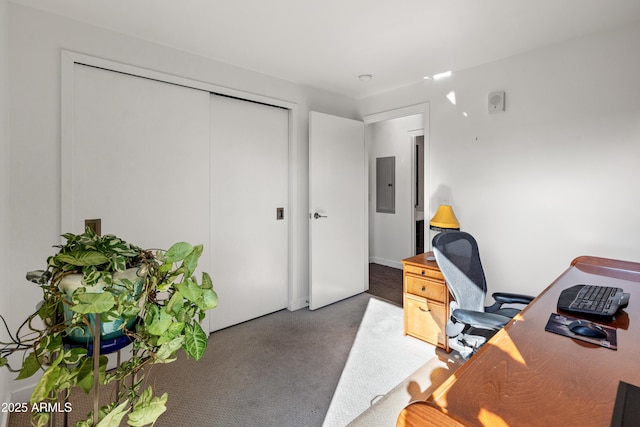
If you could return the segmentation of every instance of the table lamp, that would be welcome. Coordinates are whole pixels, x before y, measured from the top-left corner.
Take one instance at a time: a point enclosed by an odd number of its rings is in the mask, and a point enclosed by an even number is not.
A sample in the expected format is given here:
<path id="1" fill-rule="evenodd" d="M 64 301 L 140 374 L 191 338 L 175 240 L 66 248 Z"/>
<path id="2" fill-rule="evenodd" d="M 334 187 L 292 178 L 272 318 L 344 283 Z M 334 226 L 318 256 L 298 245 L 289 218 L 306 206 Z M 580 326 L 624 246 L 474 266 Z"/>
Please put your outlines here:
<path id="1" fill-rule="evenodd" d="M 443 204 L 439 206 L 437 211 L 430 221 L 430 229 L 439 231 L 458 230 L 460 229 L 460 225 L 453 211 L 451 206 L 447 204 Z"/>
<path id="2" fill-rule="evenodd" d="M 430 229 L 438 231 L 443 232 L 460 229 L 460 225 L 450 205 L 445 203 L 440 205 L 437 211 L 430 221 Z M 429 261 L 435 261 L 435 257 L 430 256 L 426 259 Z"/>

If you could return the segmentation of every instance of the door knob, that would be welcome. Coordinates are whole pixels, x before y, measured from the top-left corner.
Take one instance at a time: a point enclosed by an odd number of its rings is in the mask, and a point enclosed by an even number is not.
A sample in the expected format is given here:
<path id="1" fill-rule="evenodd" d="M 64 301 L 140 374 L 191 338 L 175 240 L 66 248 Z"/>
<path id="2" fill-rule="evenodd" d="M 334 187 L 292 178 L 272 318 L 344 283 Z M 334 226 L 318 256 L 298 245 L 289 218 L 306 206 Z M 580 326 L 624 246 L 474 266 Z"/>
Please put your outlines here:
<path id="1" fill-rule="evenodd" d="M 317 212 L 316 211 L 313 215 L 314 218 L 316 219 L 323 218 L 327 218 L 327 216 L 326 215 L 322 215 Z"/>

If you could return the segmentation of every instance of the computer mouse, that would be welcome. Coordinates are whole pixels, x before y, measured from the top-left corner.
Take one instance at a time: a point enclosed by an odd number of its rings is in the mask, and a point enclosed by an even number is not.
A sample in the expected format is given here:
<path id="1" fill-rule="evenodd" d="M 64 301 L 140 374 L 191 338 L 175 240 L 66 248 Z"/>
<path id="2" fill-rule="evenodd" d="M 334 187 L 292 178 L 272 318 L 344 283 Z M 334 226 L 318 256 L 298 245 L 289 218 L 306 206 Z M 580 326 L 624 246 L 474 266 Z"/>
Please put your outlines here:
<path id="1" fill-rule="evenodd" d="M 595 338 L 603 338 L 607 337 L 606 332 L 599 326 L 591 322 L 584 320 L 576 320 L 569 324 L 568 327 L 570 331 L 578 335 Z"/>

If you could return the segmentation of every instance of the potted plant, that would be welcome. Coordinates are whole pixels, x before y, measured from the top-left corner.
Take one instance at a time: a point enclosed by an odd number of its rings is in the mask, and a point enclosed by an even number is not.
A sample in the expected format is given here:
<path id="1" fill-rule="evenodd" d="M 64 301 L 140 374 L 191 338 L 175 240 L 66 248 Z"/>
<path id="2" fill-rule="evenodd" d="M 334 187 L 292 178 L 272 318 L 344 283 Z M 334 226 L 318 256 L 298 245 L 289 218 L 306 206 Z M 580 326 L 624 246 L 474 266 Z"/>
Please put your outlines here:
<path id="1" fill-rule="evenodd" d="M 100 426 L 119 426 L 124 417 L 130 426 L 151 425 L 166 409 L 167 393 L 155 397 L 150 386 L 142 390 L 142 368 L 155 363 L 168 363 L 175 360 L 177 351 L 182 348 L 189 357 L 199 360 L 206 350 L 207 337 L 200 325 L 207 311 L 216 307 L 217 299 L 210 276 L 204 272 L 199 282 L 194 275 L 203 247 L 180 242 L 165 250 L 144 250 L 113 235 L 100 236 L 88 228 L 82 235 L 65 234 L 66 243 L 47 260 L 47 269 L 28 273 L 27 278 L 39 284 L 43 292 L 43 302 L 23 323 L 7 343 L 0 343 L 0 365 L 19 373 L 17 379 L 27 378 L 42 370 L 42 376 L 36 385 L 29 403 L 35 426 L 46 425 L 60 397 L 66 398 L 72 388 L 79 387 L 87 393 L 99 385 L 117 381 L 118 387 L 111 403 L 98 409 L 96 400 L 93 412 L 77 427 Z M 99 352 L 101 344 L 110 340 L 132 342 L 132 357 L 107 373 L 107 358 Z M 24 352 L 21 369 L 12 369 L 8 357 L 17 352 Z"/>

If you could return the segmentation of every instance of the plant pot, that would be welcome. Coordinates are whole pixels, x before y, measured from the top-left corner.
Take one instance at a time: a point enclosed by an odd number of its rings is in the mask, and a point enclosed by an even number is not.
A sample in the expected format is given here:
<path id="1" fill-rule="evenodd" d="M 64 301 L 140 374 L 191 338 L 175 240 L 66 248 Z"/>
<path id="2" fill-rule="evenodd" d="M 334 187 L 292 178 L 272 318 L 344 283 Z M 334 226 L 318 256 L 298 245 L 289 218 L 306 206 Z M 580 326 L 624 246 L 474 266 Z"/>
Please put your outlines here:
<path id="1" fill-rule="evenodd" d="M 103 293 L 105 285 L 103 281 L 99 281 L 95 286 L 86 286 L 82 284 L 82 274 L 71 274 L 62 278 L 58 285 L 58 289 L 63 292 L 67 301 L 71 302 L 73 293 L 80 287 L 84 287 L 87 293 Z M 119 337 L 124 334 L 123 330 L 134 328 L 136 317 L 130 317 L 128 318 L 122 318 L 110 321 L 100 321 L 101 340 L 107 340 Z M 123 279 L 129 279 L 134 285 L 135 293 L 129 297 L 136 300 L 142 290 L 147 271 L 143 268 L 134 267 L 128 269 L 123 272 L 116 272 L 112 274 L 114 284 Z M 86 326 L 69 326 L 67 330 L 68 339 L 74 343 L 85 344 L 93 342 L 93 331 Z M 69 304 L 63 304 L 65 323 L 70 324 L 75 313 L 71 309 Z M 95 326 L 95 314 L 88 314 L 87 317 L 91 325 L 92 330 Z M 115 285 L 114 297 L 118 290 L 127 293 L 127 289 L 121 286 Z"/>

